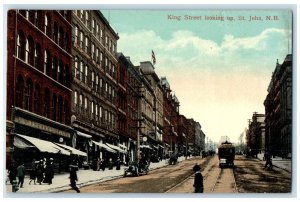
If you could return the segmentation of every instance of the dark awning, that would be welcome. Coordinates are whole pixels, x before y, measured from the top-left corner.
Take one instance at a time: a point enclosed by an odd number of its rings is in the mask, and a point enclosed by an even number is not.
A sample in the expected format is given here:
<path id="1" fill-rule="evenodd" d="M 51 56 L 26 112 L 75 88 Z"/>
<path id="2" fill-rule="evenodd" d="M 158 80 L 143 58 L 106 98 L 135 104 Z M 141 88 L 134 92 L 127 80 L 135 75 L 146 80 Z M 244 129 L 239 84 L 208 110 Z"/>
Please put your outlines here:
<path id="1" fill-rule="evenodd" d="M 70 152 L 60 147 L 49 141 L 42 140 L 40 139 L 27 136 L 18 134 L 16 134 L 15 139 L 17 139 L 16 144 L 14 143 L 15 146 L 19 148 L 23 148 L 27 146 L 28 147 L 36 147 L 40 152 L 44 152 L 58 154 L 70 155 Z"/>

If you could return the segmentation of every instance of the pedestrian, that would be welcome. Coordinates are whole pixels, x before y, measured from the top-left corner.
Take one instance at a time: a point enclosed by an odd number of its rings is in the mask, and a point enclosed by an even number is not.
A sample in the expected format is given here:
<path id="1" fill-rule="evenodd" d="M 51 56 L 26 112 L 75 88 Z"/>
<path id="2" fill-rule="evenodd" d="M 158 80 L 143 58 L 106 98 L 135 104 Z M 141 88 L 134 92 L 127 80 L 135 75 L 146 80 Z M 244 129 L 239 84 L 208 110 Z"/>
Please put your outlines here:
<path id="1" fill-rule="evenodd" d="M 265 161 L 266 159 L 265 168 L 269 168 L 267 169 L 272 168 L 272 162 L 271 155 L 267 152 L 265 155 Z"/>
<path id="2" fill-rule="evenodd" d="M 36 173 L 37 169 L 36 171 L 36 165 L 37 167 L 35 159 L 33 159 L 31 167 L 30 178 L 30 179 L 29 183 L 30 185 L 33 180 L 35 185 L 36 183 Z"/>
<path id="3" fill-rule="evenodd" d="M 120 170 L 121 162 L 119 157 L 118 156 L 116 163 L 116 170 Z"/>
<path id="4" fill-rule="evenodd" d="M 9 175 L 8 173 L 10 184 L 13 184 L 13 181 L 16 180 L 17 173 L 17 169 L 15 165 L 15 163 L 11 163 L 10 167 L 8 171 Z"/>
<path id="5" fill-rule="evenodd" d="M 19 184 L 20 188 L 23 188 L 24 179 L 25 175 L 25 168 L 24 163 L 21 163 L 17 168 L 18 186 Z"/>
<path id="6" fill-rule="evenodd" d="M 101 162 L 100 158 L 97 158 L 97 166 L 96 164 L 97 168 L 97 172 L 98 171 L 100 170 L 100 166 Z"/>
<path id="7" fill-rule="evenodd" d="M 74 165 L 70 165 L 70 175 L 69 177 L 70 181 L 70 185 L 72 188 L 73 189 L 78 193 L 80 193 L 80 191 L 78 187 L 76 185 L 76 181 L 78 181 L 78 179 L 76 171 L 78 170 L 78 166 Z"/>
<path id="8" fill-rule="evenodd" d="M 101 164 L 100 167 L 104 172 L 106 165 L 106 163 L 104 159 L 103 158 L 100 163 Z"/>
<path id="9" fill-rule="evenodd" d="M 41 186 L 42 181 L 43 183 L 44 177 L 44 173 L 43 164 L 43 160 L 40 160 L 37 166 L 36 170 L 37 184 L 38 182 Z"/>
<path id="10" fill-rule="evenodd" d="M 195 189 L 194 193 L 203 193 L 203 177 L 200 171 L 201 169 L 201 168 L 197 163 L 193 168 L 194 173 L 195 171 L 194 185 L 193 185 Z"/>
<path id="11" fill-rule="evenodd" d="M 53 158 L 50 158 L 48 162 L 47 160 L 45 171 L 45 176 L 44 183 L 48 183 L 50 185 L 52 184 L 52 180 L 54 176 L 54 169 L 53 162 Z"/>
<path id="12" fill-rule="evenodd" d="M 113 165 L 112 158 L 110 158 L 108 164 L 109 170 L 112 170 L 113 169 Z"/>

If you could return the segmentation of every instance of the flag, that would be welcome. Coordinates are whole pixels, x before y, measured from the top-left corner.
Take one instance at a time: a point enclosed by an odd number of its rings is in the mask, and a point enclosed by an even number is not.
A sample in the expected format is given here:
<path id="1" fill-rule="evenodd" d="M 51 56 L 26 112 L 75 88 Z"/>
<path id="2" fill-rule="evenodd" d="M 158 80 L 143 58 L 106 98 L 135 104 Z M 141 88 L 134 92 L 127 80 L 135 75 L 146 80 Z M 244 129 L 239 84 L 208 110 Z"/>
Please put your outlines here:
<path id="1" fill-rule="evenodd" d="M 156 60 L 155 55 L 153 49 L 152 52 L 152 56 L 153 66 L 156 62 Z"/>

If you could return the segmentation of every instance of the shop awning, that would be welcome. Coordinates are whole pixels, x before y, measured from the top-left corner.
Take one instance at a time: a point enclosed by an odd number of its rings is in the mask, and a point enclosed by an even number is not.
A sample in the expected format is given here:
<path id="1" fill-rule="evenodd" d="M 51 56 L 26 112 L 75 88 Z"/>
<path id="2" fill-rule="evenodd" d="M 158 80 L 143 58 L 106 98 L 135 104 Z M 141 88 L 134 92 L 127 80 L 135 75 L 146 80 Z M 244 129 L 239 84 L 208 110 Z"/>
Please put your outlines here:
<path id="1" fill-rule="evenodd" d="M 108 143 L 106 143 L 106 144 L 106 145 L 115 150 L 116 150 L 121 153 L 128 153 L 119 147 Z"/>
<path id="2" fill-rule="evenodd" d="M 80 136 L 86 138 L 92 138 L 92 136 L 78 131 L 76 131 L 78 136 Z"/>
<path id="3" fill-rule="evenodd" d="M 29 143 L 36 147 L 40 152 L 44 152 L 58 154 L 70 155 L 70 152 L 60 147 L 49 141 L 43 140 L 40 139 L 27 136 L 18 134 L 16 134 L 16 137 L 20 137 L 23 142 L 28 145 L 28 143 Z M 25 142 L 23 141 L 24 139 L 25 141 Z"/>
<path id="4" fill-rule="evenodd" d="M 55 143 L 57 145 L 71 152 L 71 154 L 82 156 L 87 156 L 87 154 L 86 153 L 81 151 L 69 146 L 61 144 Z"/>
<path id="5" fill-rule="evenodd" d="M 113 153 L 117 153 L 117 151 L 113 149 L 102 143 L 93 141 L 94 144 L 99 146 L 101 148 L 109 152 Z"/>

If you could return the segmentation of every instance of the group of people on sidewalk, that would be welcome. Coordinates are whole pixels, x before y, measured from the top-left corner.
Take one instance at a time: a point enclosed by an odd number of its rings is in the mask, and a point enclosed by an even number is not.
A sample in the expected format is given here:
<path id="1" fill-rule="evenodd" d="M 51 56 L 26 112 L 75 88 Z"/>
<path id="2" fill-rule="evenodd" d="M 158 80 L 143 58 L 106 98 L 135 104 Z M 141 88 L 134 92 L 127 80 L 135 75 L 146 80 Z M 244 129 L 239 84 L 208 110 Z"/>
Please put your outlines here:
<path id="1" fill-rule="evenodd" d="M 32 182 L 33 181 L 35 185 L 37 183 L 36 182 L 41 185 L 43 183 L 52 184 L 52 181 L 54 177 L 54 171 L 53 158 L 48 159 L 48 160 L 45 158 L 38 161 L 37 162 L 34 158 L 31 165 L 29 186 Z M 8 178 L 11 184 L 18 179 L 18 181 L 17 185 L 21 188 L 23 188 L 24 184 L 24 180 L 26 172 L 26 170 L 23 162 L 20 162 L 17 168 L 15 165 L 11 165 L 10 169 L 6 172 L 8 172 Z"/>

